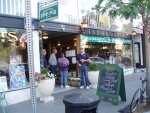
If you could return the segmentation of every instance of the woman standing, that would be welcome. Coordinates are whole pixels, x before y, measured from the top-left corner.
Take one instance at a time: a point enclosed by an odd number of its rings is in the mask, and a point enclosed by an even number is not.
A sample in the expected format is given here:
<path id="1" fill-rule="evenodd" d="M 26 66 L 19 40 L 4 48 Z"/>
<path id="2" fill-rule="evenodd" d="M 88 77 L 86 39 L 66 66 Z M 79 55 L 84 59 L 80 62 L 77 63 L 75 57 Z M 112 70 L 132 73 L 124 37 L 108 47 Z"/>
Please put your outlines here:
<path id="1" fill-rule="evenodd" d="M 65 87 L 65 88 L 69 88 L 71 86 L 68 86 L 68 79 L 67 81 L 68 77 L 67 79 L 68 75 L 68 69 L 69 63 L 68 59 L 64 57 L 64 53 L 61 53 L 61 56 L 58 60 L 58 68 L 60 72 L 61 80 L 61 88 L 63 88 L 63 83 Z"/>

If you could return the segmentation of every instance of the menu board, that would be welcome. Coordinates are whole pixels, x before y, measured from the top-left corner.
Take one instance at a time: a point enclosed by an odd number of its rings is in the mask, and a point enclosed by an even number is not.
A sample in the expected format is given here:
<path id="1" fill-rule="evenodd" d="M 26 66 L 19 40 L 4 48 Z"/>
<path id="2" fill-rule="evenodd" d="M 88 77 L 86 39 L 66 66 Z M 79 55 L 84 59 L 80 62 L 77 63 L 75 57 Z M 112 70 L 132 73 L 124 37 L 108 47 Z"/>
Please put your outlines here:
<path id="1" fill-rule="evenodd" d="M 10 88 L 12 89 L 17 88 L 21 88 L 26 87 L 26 79 L 25 72 L 25 68 L 22 64 L 21 66 L 11 66 L 9 67 L 10 81 Z"/>
<path id="2" fill-rule="evenodd" d="M 110 71 L 102 70 L 101 72 L 100 85 L 100 89 L 99 87 L 100 92 L 109 93 L 107 94 L 117 95 L 118 84 L 119 82 L 118 83 L 119 77 L 119 72 L 117 71 Z"/>
<path id="3" fill-rule="evenodd" d="M 75 52 L 76 54 L 75 50 L 67 50 L 69 51 L 65 51 L 66 57 L 68 57 L 75 56 Z"/>
<path id="4" fill-rule="evenodd" d="M 113 104 L 117 105 L 118 103 L 118 97 L 120 94 L 121 100 L 126 101 L 125 86 L 124 80 L 123 69 L 118 66 L 119 65 L 113 64 L 108 64 L 106 65 L 102 65 L 99 72 L 99 78 L 97 88 L 97 95 L 99 95 L 101 97 L 112 98 L 112 100 Z"/>

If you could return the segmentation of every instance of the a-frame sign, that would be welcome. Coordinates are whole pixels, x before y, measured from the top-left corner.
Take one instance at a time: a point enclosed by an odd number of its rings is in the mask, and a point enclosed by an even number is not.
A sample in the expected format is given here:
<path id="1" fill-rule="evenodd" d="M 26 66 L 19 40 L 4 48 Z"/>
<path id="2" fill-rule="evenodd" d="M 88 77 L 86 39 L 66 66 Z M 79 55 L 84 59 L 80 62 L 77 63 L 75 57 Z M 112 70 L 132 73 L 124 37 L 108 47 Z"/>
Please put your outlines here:
<path id="1" fill-rule="evenodd" d="M 112 98 L 112 101 L 114 105 L 117 105 L 118 103 L 118 98 L 120 94 L 120 96 L 122 101 L 126 101 L 126 95 L 125 88 L 124 75 L 123 70 L 122 68 L 115 64 L 109 64 L 105 65 L 102 65 L 99 72 L 99 78 L 97 88 L 97 95 L 101 96 L 99 97 Z"/>

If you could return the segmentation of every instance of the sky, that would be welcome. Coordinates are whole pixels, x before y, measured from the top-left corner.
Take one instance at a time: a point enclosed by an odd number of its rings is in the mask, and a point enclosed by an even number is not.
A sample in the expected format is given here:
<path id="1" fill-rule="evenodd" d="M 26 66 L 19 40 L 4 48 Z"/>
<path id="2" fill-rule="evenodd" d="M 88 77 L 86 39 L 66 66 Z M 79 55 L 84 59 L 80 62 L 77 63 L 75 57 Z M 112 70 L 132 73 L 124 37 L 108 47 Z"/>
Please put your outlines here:
<path id="1" fill-rule="evenodd" d="M 92 10 L 90 9 L 95 6 L 98 2 L 98 0 L 79 0 L 81 1 L 81 5 L 82 9 L 88 10 Z"/>
<path id="2" fill-rule="evenodd" d="M 98 2 L 98 0 L 79 0 L 81 1 L 81 5 L 82 9 L 88 10 L 92 10 L 90 9 L 95 6 Z M 118 27 L 118 31 L 121 31 L 122 29 L 123 24 L 127 24 L 131 21 L 130 20 L 120 19 L 118 16 L 115 20 L 116 23 L 119 28 Z M 142 28 L 141 23 L 141 19 L 139 18 L 140 19 L 133 20 L 133 27 L 135 27 L 140 26 L 138 27 Z M 129 0 L 125 0 L 123 1 L 127 3 L 128 1 Z M 101 4 L 103 5 L 106 3 Z"/>
<path id="3" fill-rule="evenodd" d="M 74 19 L 75 18 L 77 19 L 79 15 L 78 14 L 77 5 L 77 1 L 78 1 L 80 10 L 83 9 L 86 11 L 92 11 L 92 9 L 91 8 L 95 6 L 98 2 L 98 0 L 57 0 L 60 2 L 58 3 L 62 5 L 59 6 L 59 13 L 60 11 L 59 15 L 60 13 L 59 17 L 62 17 L 60 18 L 55 21 L 62 21 L 62 19 L 63 17 L 63 21 L 66 22 L 68 21 L 68 15 L 72 15 Z M 121 31 L 122 29 L 123 24 L 125 24 L 129 23 L 129 20 L 121 19 L 119 17 L 115 19 L 116 23 L 119 28 L 118 27 L 118 31 Z M 139 24 L 140 26 L 141 21 L 140 23 L 140 19 L 138 20 L 134 20 L 134 26 L 137 26 Z M 34 9 L 35 11 L 33 12 L 36 12 L 36 10 L 35 6 Z M 35 1 L 36 1 L 36 0 L 32 0 L 32 2 Z M 32 4 L 34 4 L 33 2 Z M 38 1 L 40 0 L 37 0 Z M 68 10 L 69 9 L 71 10 Z"/>

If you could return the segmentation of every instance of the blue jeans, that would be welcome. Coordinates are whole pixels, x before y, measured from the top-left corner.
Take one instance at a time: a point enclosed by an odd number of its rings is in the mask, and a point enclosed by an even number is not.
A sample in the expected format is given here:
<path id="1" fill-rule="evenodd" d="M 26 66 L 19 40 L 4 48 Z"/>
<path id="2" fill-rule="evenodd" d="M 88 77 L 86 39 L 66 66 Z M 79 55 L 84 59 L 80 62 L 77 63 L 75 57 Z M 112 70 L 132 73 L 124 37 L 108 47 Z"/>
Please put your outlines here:
<path id="1" fill-rule="evenodd" d="M 56 65 L 50 65 L 50 70 L 52 74 L 56 75 Z"/>
<path id="2" fill-rule="evenodd" d="M 61 81 L 60 80 L 62 86 L 64 83 L 65 86 L 68 85 L 68 79 L 67 81 L 68 71 L 60 71 Z"/>
<path id="3" fill-rule="evenodd" d="M 81 82 L 81 86 L 84 86 L 85 85 L 84 82 L 84 77 L 85 79 L 86 87 L 87 86 L 89 86 L 88 75 L 88 69 L 87 65 L 81 65 L 83 66 L 79 66 L 79 70 Z"/>

